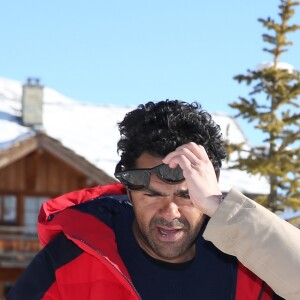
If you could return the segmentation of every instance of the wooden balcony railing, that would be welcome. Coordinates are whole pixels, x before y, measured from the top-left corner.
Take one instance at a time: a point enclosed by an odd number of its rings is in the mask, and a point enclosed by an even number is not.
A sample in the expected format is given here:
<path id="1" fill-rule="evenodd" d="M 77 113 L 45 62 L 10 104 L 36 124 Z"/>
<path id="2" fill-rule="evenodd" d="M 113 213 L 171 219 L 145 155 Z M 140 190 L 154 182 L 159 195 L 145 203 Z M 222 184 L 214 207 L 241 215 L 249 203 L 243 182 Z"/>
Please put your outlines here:
<path id="1" fill-rule="evenodd" d="M 31 233 L 33 232 L 30 228 L 14 226 L 0 226 L 0 266 L 5 267 L 14 267 L 25 266 L 31 261 L 34 256 L 41 248 L 37 235 Z"/>

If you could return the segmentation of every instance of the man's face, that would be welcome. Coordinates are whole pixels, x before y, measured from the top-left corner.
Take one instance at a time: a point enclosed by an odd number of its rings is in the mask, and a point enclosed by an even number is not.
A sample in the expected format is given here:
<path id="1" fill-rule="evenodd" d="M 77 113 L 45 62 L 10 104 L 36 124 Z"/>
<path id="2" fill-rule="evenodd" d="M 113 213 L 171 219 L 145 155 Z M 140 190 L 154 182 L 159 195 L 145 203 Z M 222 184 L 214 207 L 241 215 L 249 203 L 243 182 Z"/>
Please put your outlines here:
<path id="1" fill-rule="evenodd" d="M 151 256 L 157 259 L 169 262 L 183 262 L 192 259 L 195 253 L 195 247 L 194 242 L 205 219 L 204 215 L 200 210 L 193 206 L 188 193 L 186 181 L 176 184 L 167 184 L 160 180 L 156 175 L 152 174 L 150 184 L 148 188 L 140 191 L 131 191 L 130 194 L 136 219 L 133 226 L 134 234 L 141 248 Z M 152 168 L 162 163 L 161 158 L 155 157 L 147 153 L 143 153 L 138 159 L 136 164 L 136 168 Z"/>

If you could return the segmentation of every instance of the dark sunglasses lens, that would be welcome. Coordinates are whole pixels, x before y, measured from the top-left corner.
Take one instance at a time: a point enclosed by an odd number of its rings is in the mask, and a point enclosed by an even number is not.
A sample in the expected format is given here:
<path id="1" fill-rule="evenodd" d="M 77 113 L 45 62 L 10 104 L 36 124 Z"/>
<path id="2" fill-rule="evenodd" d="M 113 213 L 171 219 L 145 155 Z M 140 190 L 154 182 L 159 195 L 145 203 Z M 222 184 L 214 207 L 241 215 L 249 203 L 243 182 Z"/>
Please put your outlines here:
<path id="1" fill-rule="evenodd" d="M 183 172 L 180 166 L 179 165 L 175 168 L 170 168 L 168 165 L 164 164 L 162 165 L 160 165 L 157 171 L 158 171 L 159 177 L 163 180 L 170 183 L 174 183 L 182 181 L 184 179 Z"/>
<path id="2" fill-rule="evenodd" d="M 143 189 L 148 186 L 149 182 L 149 178 L 150 174 L 145 171 L 141 170 L 134 170 L 125 172 L 122 175 L 121 174 L 124 185 L 126 185 L 128 189 L 133 190 L 138 190 Z"/>

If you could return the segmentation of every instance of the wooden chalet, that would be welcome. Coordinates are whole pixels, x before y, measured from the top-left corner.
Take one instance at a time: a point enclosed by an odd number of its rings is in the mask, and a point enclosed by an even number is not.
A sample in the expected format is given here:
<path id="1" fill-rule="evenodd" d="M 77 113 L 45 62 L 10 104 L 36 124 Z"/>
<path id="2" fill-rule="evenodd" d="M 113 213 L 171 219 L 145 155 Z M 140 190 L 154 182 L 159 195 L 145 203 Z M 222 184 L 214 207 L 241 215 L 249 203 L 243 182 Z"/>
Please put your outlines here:
<path id="1" fill-rule="evenodd" d="M 114 179 L 109 176 L 82 157 L 78 156 L 71 150 L 65 147 L 58 141 L 40 132 L 35 135 L 13 144 L 7 149 L 0 151 L 0 299 L 8 288 L 12 285 L 39 249 L 40 247 L 36 231 L 36 221 L 41 204 L 44 200 L 55 197 L 67 192 L 87 187 L 114 182 Z"/>
<path id="2" fill-rule="evenodd" d="M 113 178 L 79 155 L 42 131 L 32 131 L 33 133 L 25 138 L 13 142 L 7 147 L 0 150 L 0 300 L 4 296 L 40 248 L 36 230 L 36 221 L 42 202 L 50 198 L 58 196 L 67 192 L 88 187 L 115 182 Z"/>

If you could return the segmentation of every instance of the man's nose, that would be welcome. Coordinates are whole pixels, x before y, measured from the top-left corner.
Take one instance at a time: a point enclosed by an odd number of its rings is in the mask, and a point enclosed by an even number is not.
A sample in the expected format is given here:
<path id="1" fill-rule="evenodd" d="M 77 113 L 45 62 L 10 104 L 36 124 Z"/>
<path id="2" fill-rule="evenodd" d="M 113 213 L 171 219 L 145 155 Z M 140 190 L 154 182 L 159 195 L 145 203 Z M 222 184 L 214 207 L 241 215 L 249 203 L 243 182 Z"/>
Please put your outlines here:
<path id="1" fill-rule="evenodd" d="M 176 203 L 172 201 L 168 201 L 162 208 L 161 210 L 161 214 L 163 218 L 167 221 L 172 221 L 173 219 L 180 218 L 180 212 L 178 207 Z"/>

